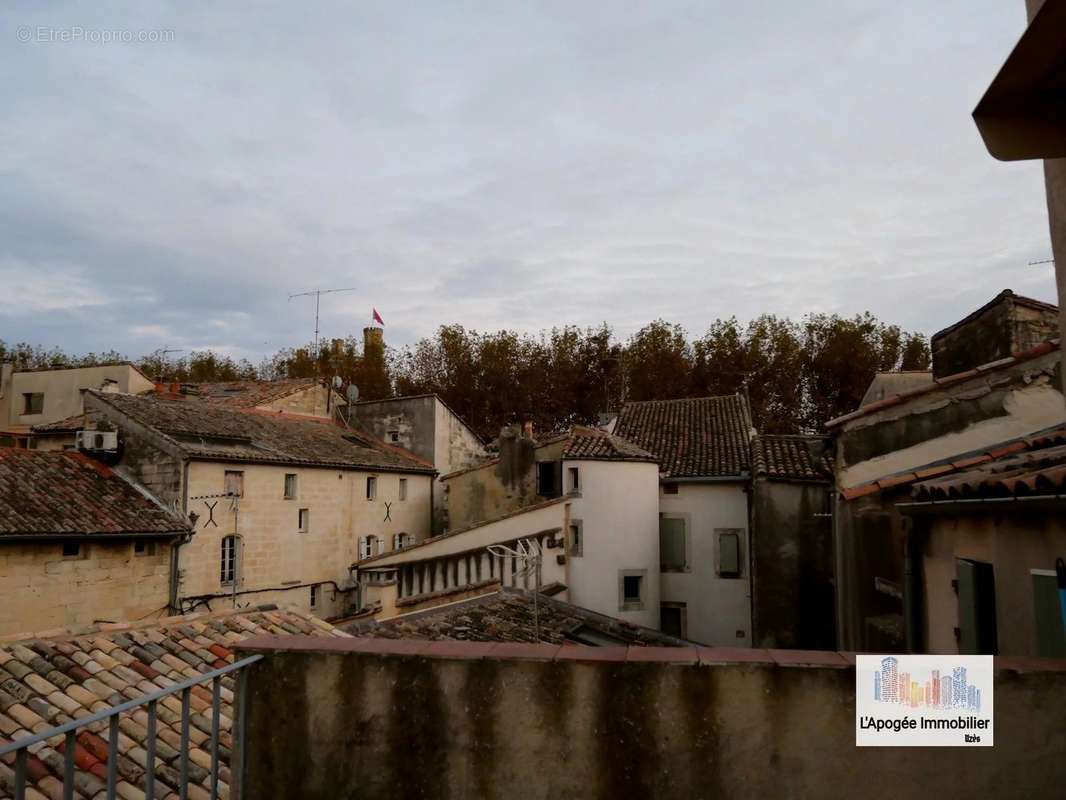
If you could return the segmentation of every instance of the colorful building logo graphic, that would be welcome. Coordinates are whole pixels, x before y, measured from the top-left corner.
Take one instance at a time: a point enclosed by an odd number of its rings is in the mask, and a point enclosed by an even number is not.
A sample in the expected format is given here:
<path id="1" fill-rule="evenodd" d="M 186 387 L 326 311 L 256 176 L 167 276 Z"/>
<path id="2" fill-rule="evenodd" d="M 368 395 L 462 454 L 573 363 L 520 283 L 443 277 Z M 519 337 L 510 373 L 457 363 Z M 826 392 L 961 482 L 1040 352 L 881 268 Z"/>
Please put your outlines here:
<path id="1" fill-rule="evenodd" d="M 962 710 L 981 712 L 981 691 L 976 686 L 967 683 L 966 667 L 959 666 L 953 667 L 950 672 L 937 669 L 929 670 L 924 676 L 900 671 L 898 658 L 889 656 L 882 659 L 880 672 L 874 672 L 873 691 L 873 700 L 882 703 L 898 704 L 913 708 L 928 708 Z"/>

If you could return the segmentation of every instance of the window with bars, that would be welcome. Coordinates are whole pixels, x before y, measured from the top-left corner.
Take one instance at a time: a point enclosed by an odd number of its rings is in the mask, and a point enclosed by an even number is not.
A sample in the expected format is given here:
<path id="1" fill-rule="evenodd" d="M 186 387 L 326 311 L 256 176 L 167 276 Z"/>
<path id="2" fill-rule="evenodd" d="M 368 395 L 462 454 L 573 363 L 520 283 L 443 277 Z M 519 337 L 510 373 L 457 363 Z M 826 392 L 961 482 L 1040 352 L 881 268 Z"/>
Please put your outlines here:
<path id="1" fill-rule="evenodd" d="M 238 558 L 238 544 L 237 537 L 233 535 L 229 535 L 224 537 L 221 541 L 220 574 L 220 583 L 223 585 L 234 585 L 237 580 Z"/>

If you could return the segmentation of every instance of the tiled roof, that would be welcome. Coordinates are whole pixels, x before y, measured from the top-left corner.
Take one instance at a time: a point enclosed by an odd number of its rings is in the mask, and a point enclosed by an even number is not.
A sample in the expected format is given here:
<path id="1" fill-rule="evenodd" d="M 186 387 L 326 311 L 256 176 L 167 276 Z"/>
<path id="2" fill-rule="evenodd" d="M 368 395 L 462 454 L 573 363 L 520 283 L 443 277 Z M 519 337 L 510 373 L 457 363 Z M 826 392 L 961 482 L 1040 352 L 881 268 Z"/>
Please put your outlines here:
<path id="1" fill-rule="evenodd" d="M 249 408 L 267 404 L 292 394 L 313 388 L 319 383 L 315 378 L 303 378 L 266 381 L 255 380 L 247 381 L 212 382 L 181 384 L 181 393 L 189 398 L 236 407 Z"/>
<path id="2" fill-rule="evenodd" d="M 362 622 L 340 626 L 354 636 L 395 639 L 456 640 L 487 642 L 537 642 L 532 592 L 506 588 L 474 598 L 378 621 Z M 682 646 L 689 643 L 654 630 L 638 626 L 542 595 L 537 600 L 541 642 L 560 644 L 567 643 L 602 644 L 642 644 L 662 646 Z"/>
<path id="3" fill-rule="evenodd" d="M 433 472 L 433 465 L 402 449 L 381 442 L 364 432 L 327 419 L 280 412 L 230 408 L 226 406 L 132 395 L 93 393 L 94 397 L 133 419 L 170 437 L 191 457 L 219 460 L 294 464 L 420 472 Z"/>
<path id="4" fill-rule="evenodd" d="M 1059 349 L 1061 339 L 1054 339 L 1027 350 L 1015 353 L 1008 357 L 959 373 L 942 377 L 927 385 L 889 396 L 882 400 L 873 402 L 861 407 L 857 410 L 830 420 L 826 423 L 826 428 L 831 428 L 878 411 L 906 403 L 917 397 L 1012 367 L 1027 361 L 1047 355 Z"/>
<path id="5" fill-rule="evenodd" d="M 738 395 L 703 398 L 633 402 L 624 405 L 613 433 L 658 456 L 662 473 L 670 477 L 721 477 L 742 475 L 750 470 L 750 438 L 752 427 L 750 414 L 745 399 Z"/>
<path id="6" fill-rule="evenodd" d="M 85 428 L 86 418 L 83 412 L 64 419 L 48 423 L 32 426 L 30 430 L 34 433 L 72 433 Z"/>
<path id="7" fill-rule="evenodd" d="M 832 464 L 827 452 L 823 452 L 817 460 L 812 455 L 812 446 L 816 449 L 824 449 L 829 437 L 821 436 L 793 435 L 759 435 L 752 440 L 753 469 L 756 475 L 779 479 L 828 481 L 832 474 Z"/>
<path id="8" fill-rule="evenodd" d="M 1066 427 L 1056 427 L 1024 437 L 1007 441 L 980 451 L 973 451 L 953 457 L 952 459 L 933 463 L 917 469 L 884 477 L 877 480 L 844 489 L 841 493 L 846 501 L 877 493 L 886 489 L 912 484 L 924 480 L 960 472 L 975 466 L 989 463 L 1009 455 L 1025 451 L 1038 450 L 1057 445 L 1066 444 Z"/>
<path id="9" fill-rule="evenodd" d="M 587 460 L 657 461 L 658 459 L 651 453 L 622 438 L 597 429 L 580 426 L 574 426 L 567 437 L 562 457 L 569 459 Z"/>
<path id="10" fill-rule="evenodd" d="M 254 611 L 172 617 L 138 627 L 128 624 L 106 625 L 75 635 L 21 640 L 0 645 L 0 743 L 5 744 L 150 693 L 234 662 L 233 644 L 253 636 L 303 634 L 331 637 L 347 636 L 322 621 L 286 610 Z M 144 707 L 120 716 L 118 743 L 118 797 L 138 797 L 144 785 L 148 718 Z M 106 720 L 79 730 L 75 754 L 76 798 L 104 798 L 108 750 Z M 176 797 L 180 752 L 180 696 L 174 695 L 159 702 L 157 725 L 156 797 Z M 189 774 L 193 797 L 208 797 L 210 768 L 211 684 L 194 688 L 191 697 Z M 65 738 L 61 736 L 31 749 L 26 770 L 30 785 L 45 798 L 61 798 Z M 222 678 L 220 749 L 221 797 L 229 792 L 234 680 L 232 674 Z M 0 763 L 0 796 L 11 777 L 11 767 Z"/>
<path id="11" fill-rule="evenodd" d="M 970 469 L 918 483 L 912 489 L 913 497 L 919 501 L 1022 497 L 1062 493 L 1066 486 L 1066 444 L 1036 450 L 1016 453 L 981 463 Z M 1066 435 L 1059 438 L 1066 441 Z"/>
<path id="12" fill-rule="evenodd" d="M 117 535 L 183 533 L 191 532 L 188 524 L 150 500 L 106 466 L 82 454 L 69 451 L 46 451 L 0 448 L 0 537 L 21 536 Z"/>

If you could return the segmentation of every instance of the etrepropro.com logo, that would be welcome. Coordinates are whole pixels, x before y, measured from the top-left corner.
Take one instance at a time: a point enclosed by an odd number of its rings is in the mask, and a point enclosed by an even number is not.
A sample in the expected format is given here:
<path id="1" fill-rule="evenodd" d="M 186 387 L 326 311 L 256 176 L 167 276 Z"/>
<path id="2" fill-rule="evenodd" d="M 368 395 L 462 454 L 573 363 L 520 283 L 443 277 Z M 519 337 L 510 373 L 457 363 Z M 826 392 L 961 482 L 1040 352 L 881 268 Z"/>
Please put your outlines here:
<path id="1" fill-rule="evenodd" d="M 993 746 L 993 656 L 871 655 L 856 655 L 856 746 Z"/>

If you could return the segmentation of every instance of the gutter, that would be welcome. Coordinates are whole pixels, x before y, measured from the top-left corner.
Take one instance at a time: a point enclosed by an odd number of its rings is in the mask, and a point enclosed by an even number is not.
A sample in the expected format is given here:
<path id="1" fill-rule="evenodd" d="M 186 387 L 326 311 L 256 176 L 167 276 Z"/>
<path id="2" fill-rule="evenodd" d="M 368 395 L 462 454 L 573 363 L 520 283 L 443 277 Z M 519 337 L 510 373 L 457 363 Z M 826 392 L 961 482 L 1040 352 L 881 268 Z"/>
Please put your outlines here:
<path id="1" fill-rule="evenodd" d="M 711 483 L 730 483 L 745 482 L 751 480 L 751 473 L 744 472 L 737 475 L 721 476 L 670 477 L 660 479 L 660 484 L 688 484 Z"/>
<path id="2" fill-rule="evenodd" d="M 163 539 L 188 536 L 190 532 L 177 530 L 166 532 L 132 532 L 110 533 L 62 533 L 40 534 L 16 534 L 10 535 L 0 534 L 0 544 L 7 542 L 35 542 L 39 543 L 67 541 L 125 541 L 137 539 Z"/>
<path id="3" fill-rule="evenodd" d="M 1000 511 L 1025 511 L 1033 508 L 1056 507 L 1066 502 L 1066 494 L 1060 494 L 984 498 L 952 499 L 908 502 L 896 504 L 896 508 L 903 513 L 912 515 L 929 514 L 952 511 L 957 512 L 990 508 Z"/>

